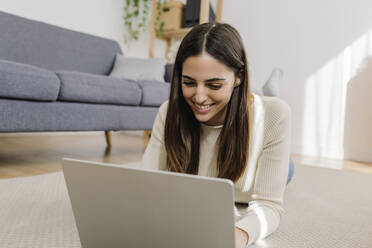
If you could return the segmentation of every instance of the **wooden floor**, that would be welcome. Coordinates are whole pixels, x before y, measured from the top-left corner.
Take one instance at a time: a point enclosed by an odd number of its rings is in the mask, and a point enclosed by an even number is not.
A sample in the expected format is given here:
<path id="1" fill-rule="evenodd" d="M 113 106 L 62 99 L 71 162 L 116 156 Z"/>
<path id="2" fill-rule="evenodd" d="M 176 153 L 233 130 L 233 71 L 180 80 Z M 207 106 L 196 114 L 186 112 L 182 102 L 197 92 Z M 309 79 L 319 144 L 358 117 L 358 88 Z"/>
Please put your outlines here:
<path id="1" fill-rule="evenodd" d="M 102 162 L 121 164 L 140 161 L 142 155 L 145 148 L 143 136 L 141 132 L 113 132 L 112 139 L 113 144 L 111 150 L 106 147 L 105 137 L 103 132 L 96 132 L 82 133 L 47 133 L 29 134 L 0 134 L 0 178 L 7 178 L 29 176 L 49 173 L 61 170 L 61 158 L 66 157 Z M 351 161 L 309 157 L 294 154 L 290 155 L 296 164 L 302 164 L 340 168 L 368 173 L 372 173 L 372 164 L 360 163 Z"/>
<path id="2" fill-rule="evenodd" d="M 140 161 L 145 148 L 142 132 L 113 132 L 112 139 L 113 144 L 111 149 L 107 149 L 104 132 L 96 132 L 80 133 L 50 133 L 34 134 L 30 133 L 26 134 L 0 134 L 0 178 L 4 178 L 29 176 L 53 172 L 61 170 L 61 159 L 65 157 L 118 164 L 122 164 Z"/>

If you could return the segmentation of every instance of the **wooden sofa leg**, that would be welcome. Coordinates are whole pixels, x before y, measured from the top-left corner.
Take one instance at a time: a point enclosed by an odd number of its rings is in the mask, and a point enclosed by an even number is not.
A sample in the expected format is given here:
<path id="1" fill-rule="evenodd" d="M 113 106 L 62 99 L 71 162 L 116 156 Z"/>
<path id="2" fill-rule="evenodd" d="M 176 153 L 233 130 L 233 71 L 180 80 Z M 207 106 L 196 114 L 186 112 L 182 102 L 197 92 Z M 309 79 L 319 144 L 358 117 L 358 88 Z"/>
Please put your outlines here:
<path id="1" fill-rule="evenodd" d="M 144 133 L 144 143 L 145 147 L 146 147 L 150 139 L 152 131 L 150 130 L 145 130 Z"/>
<path id="2" fill-rule="evenodd" d="M 112 143 L 112 135 L 111 131 L 105 131 L 105 135 L 106 141 L 108 147 L 111 147 Z"/>

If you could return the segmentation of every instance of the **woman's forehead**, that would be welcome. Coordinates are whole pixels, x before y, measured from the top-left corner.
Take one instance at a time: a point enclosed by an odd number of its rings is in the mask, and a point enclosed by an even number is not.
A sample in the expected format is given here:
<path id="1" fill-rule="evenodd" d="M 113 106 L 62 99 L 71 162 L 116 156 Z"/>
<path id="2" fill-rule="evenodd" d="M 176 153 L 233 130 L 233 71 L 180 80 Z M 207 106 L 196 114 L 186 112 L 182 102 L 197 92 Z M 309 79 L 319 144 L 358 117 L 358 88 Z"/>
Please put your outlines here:
<path id="1" fill-rule="evenodd" d="M 195 56 L 188 57 L 184 62 L 182 66 L 182 74 L 197 79 L 207 79 L 211 77 L 229 77 L 234 76 L 234 72 L 227 66 L 222 62 L 216 59 L 207 53 L 205 52 Z"/>

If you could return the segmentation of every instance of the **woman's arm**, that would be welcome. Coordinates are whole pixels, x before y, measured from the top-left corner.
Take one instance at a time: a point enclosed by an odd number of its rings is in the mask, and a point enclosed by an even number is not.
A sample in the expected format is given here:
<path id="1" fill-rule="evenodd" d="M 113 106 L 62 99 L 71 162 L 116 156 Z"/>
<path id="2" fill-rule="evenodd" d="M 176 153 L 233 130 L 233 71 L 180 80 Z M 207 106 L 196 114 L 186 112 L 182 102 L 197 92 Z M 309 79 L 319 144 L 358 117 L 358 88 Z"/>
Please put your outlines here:
<path id="1" fill-rule="evenodd" d="M 248 243 L 249 237 L 248 233 L 243 230 L 239 228 L 235 227 L 235 247 L 238 248 L 242 248 L 246 247 L 247 243 Z"/>
<path id="2" fill-rule="evenodd" d="M 168 102 L 164 102 L 160 107 L 156 117 L 154 123 L 151 136 L 141 161 L 141 168 L 151 169 L 158 170 L 166 170 L 166 152 L 164 144 L 164 130 L 166 114 L 167 110 Z"/>
<path id="3" fill-rule="evenodd" d="M 282 206 L 288 173 L 290 146 L 290 131 L 291 115 L 289 106 L 279 99 L 269 97 L 266 101 L 266 105 L 264 126 L 263 149 L 258 161 L 252 197 L 254 200 L 250 202 L 247 214 L 235 224 L 237 227 L 245 231 L 249 234 L 249 240 L 248 245 L 259 239 L 263 239 L 272 233 L 278 228 L 283 210 Z"/>

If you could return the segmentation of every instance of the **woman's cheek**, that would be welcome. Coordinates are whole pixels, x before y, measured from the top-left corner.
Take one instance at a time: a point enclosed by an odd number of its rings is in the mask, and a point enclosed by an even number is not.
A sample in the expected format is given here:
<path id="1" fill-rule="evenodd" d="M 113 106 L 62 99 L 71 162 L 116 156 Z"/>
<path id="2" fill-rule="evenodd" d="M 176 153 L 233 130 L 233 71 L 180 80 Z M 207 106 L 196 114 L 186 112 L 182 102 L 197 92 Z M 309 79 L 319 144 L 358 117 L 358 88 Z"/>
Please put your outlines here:
<path id="1" fill-rule="evenodd" d="M 187 98 L 188 98 L 192 96 L 192 90 L 188 88 L 184 87 L 182 87 L 182 92 L 184 97 Z"/>

